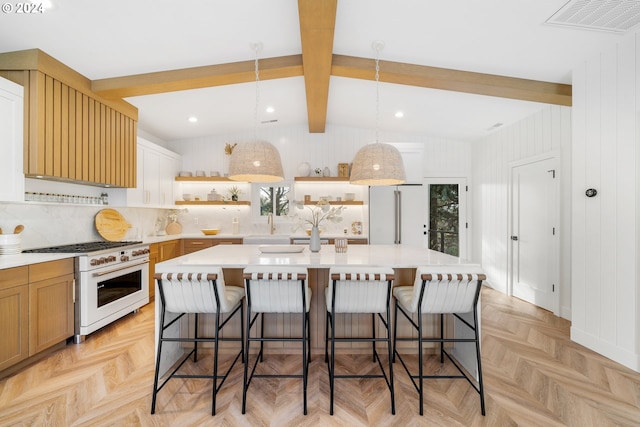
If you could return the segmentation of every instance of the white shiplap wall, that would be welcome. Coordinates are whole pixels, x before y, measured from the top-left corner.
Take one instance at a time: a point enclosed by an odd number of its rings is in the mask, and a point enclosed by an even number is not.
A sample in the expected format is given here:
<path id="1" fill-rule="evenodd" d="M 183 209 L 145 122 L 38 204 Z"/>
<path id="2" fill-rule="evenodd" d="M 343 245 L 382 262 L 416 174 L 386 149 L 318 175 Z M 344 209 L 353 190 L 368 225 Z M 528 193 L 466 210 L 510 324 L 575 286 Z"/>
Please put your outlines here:
<path id="1" fill-rule="evenodd" d="M 543 106 L 539 112 L 505 128 L 497 130 L 487 137 L 473 143 L 472 148 L 473 160 L 473 184 L 471 189 L 474 196 L 472 212 L 473 234 L 473 258 L 481 260 L 483 268 L 488 276 L 488 283 L 494 288 L 507 294 L 508 278 L 508 253 L 510 246 L 509 217 L 509 208 L 510 164 L 547 153 L 556 153 L 560 161 L 560 240 L 560 299 L 561 315 L 567 318 L 571 316 L 570 301 L 571 289 L 570 268 L 570 206 L 568 200 L 570 177 L 571 107 Z"/>
<path id="2" fill-rule="evenodd" d="M 584 62 L 573 71 L 573 126 L 572 223 L 573 227 L 572 248 L 572 339 L 633 369 L 640 372 L 640 297 L 638 267 L 639 253 L 640 189 L 638 169 L 640 162 L 640 43 L 640 33 L 627 37 L 611 49 Z M 591 198 L 584 197 L 587 188 L 597 188 L 598 196 Z"/>

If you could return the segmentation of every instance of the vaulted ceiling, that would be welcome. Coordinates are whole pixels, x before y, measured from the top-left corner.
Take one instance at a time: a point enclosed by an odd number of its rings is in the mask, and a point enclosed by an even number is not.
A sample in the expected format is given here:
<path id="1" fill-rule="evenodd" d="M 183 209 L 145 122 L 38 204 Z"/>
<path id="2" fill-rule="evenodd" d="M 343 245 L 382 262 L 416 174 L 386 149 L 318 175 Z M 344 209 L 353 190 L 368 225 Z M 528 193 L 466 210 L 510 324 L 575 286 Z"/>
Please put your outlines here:
<path id="1" fill-rule="evenodd" d="M 450 0 L 399 1 L 367 0 L 325 0 L 217 1 L 195 0 L 187 2 L 114 0 L 100 5 L 80 0 L 58 1 L 50 11 L 32 15 L 4 14 L 0 31 L 0 52 L 39 48 L 91 79 L 93 90 L 107 98 L 123 98 L 139 108 L 140 127 L 161 138 L 170 140 L 243 131 L 254 126 L 256 97 L 255 59 L 259 57 L 259 121 L 262 126 L 305 125 L 310 133 L 324 132 L 327 124 L 372 128 L 375 122 L 375 53 L 371 47 L 373 40 L 384 40 L 385 47 L 380 53 L 380 130 L 421 133 L 455 139 L 474 139 L 487 134 L 495 123 L 509 123 L 540 109 L 545 104 L 571 105 L 571 68 L 580 61 L 611 46 L 624 35 L 547 26 L 543 22 L 565 3 L 561 0 L 538 0 L 534 2 Z M 264 47 L 257 56 L 249 44 L 260 41 Z M 399 120 L 392 115 L 399 109 L 406 115 Z M 197 124 L 187 123 L 188 116 L 198 116 Z M 274 106 L 275 113 L 263 112 L 265 106 Z"/>

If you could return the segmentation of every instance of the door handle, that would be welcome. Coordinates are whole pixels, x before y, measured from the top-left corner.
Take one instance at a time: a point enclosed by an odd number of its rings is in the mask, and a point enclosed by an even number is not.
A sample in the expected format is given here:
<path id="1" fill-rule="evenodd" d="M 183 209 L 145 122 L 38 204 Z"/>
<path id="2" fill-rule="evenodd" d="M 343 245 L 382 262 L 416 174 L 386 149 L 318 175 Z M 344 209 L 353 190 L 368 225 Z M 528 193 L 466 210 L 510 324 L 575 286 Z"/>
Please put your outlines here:
<path id="1" fill-rule="evenodd" d="M 518 236 L 511 236 L 511 240 L 516 241 L 518 241 Z"/>

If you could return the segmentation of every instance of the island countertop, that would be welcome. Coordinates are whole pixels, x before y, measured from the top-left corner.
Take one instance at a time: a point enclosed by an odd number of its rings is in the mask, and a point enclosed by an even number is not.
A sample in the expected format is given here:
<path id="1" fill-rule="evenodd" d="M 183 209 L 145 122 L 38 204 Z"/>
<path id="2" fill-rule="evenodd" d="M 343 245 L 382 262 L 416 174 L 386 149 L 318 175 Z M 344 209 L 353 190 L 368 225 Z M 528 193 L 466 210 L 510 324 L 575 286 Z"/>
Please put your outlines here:
<path id="1" fill-rule="evenodd" d="M 322 245 L 321 250 L 316 253 L 310 252 L 308 247 L 304 247 L 301 253 L 262 253 L 259 249 L 260 245 L 219 245 L 156 264 L 155 272 L 205 272 L 212 266 L 217 266 L 225 268 L 242 268 L 252 265 L 267 265 L 272 266 L 283 265 L 323 269 L 335 266 L 352 267 L 361 265 L 376 266 L 385 266 L 395 268 L 414 268 L 418 266 L 428 266 L 436 268 L 440 271 L 454 269 L 458 271 L 481 272 L 479 264 L 466 261 L 453 256 L 424 248 L 401 245 L 350 245 L 346 253 L 336 253 L 333 245 Z"/>

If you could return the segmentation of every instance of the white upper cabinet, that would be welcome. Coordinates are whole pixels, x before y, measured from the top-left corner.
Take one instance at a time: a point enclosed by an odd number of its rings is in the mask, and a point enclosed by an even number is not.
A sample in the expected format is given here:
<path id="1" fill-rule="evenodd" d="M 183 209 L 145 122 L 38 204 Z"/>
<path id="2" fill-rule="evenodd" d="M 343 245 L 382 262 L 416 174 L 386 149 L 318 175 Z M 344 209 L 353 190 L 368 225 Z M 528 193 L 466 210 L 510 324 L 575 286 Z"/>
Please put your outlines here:
<path id="1" fill-rule="evenodd" d="M 23 137 L 23 95 L 24 91 L 22 86 L 0 77 L 0 146 L 2 150 L 0 158 L 0 201 L 24 201 L 23 149 L 24 144 Z"/>
<path id="2" fill-rule="evenodd" d="M 182 161 L 181 156 L 138 136 L 137 147 L 137 187 L 124 190 L 124 198 L 122 190 L 110 191 L 111 204 L 133 207 L 151 207 L 158 208 L 174 206 L 174 190 L 175 184 L 174 179 L 181 167 Z"/>

